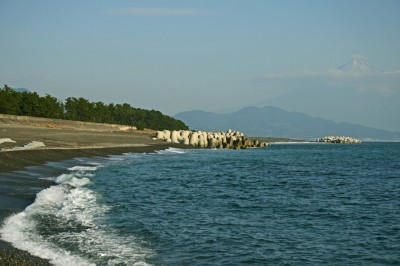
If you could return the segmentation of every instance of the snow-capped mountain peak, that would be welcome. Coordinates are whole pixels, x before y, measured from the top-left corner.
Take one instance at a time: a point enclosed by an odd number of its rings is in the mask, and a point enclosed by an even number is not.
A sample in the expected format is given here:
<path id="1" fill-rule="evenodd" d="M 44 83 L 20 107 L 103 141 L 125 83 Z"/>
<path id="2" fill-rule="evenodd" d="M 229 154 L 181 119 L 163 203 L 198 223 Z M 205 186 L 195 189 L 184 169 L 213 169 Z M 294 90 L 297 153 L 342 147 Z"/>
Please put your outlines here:
<path id="1" fill-rule="evenodd" d="M 343 72 L 354 73 L 378 73 L 383 71 L 379 69 L 379 68 L 370 64 L 365 60 L 361 58 L 357 57 L 354 57 L 351 61 L 340 67 L 337 69 Z"/>

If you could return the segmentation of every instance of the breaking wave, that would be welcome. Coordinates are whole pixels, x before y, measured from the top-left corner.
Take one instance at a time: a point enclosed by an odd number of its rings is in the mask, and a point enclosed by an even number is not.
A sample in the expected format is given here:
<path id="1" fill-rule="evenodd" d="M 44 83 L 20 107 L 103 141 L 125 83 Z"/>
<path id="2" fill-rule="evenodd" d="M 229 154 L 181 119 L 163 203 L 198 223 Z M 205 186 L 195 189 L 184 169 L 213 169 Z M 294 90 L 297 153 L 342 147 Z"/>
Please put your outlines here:
<path id="1" fill-rule="evenodd" d="M 143 247 L 144 241 L 131 235 L 126 236 L 102 222 L 106 214 L 112 207 L 98 204 L 98 195 L 90 189 L 92 173 L 100 166 L 96 166 L 77 166 L 69 168 L 72 173 L 59 175 L 54 180 L 57 185 L 52 186 L 38 193 L 34 202 L 23 211 L 6 219 L 3 226 L 0 230 L 1 238 L 19 249 L 24 250 L 34 255 L 48 260 L 55 265 L 94 265 L 98 264 L 119 265 L 148 265 L 144 260 L 153 255 L 152 251 Z"/>

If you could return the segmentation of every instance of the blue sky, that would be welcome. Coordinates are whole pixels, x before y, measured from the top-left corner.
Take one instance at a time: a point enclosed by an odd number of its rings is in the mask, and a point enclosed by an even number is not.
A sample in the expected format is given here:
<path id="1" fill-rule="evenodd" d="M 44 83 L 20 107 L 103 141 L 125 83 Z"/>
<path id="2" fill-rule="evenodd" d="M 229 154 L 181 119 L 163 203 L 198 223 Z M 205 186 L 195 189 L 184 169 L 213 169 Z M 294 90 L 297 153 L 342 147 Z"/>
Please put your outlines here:
<path id="1" fill-rule="evenodd" d="M 60 1 L 48 0 L 0 0 L 0 30 L 2 38 L 0 45 L 0 82 L 9 86 L 28 88 L 42 94 L 48 93 L 62 99 L 71 96 L 116 103 L 127 102 L 134 106 L 159 110 L 170 115 L 186 110 L 227 111 L 250 105 L 270 105 L 338 121 L 344 121 L 393 130 L 400 130 L 400 85 L 400 39 L 400 1 L 383 0 L 337 0 L 333 1 L 309 0 L 300 1 L 290 0 L 273 1 L 263 0 L 191 0 L 181 1 L 169 0 L 147 1 L 127 0 Z M 329 75 L 330 71 L 350 61 L 354 55 L 361 55 L 385 72 L 377 77 L 335 78 Z"/>

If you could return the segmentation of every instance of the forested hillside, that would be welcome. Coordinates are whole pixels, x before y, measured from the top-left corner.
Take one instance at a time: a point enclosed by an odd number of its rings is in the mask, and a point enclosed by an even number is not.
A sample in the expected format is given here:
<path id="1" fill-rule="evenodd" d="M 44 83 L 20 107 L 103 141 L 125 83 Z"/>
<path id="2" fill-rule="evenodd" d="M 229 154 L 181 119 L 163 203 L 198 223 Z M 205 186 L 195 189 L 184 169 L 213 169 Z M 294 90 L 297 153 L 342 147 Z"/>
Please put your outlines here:
<path id="1" fill-rule="evenodd" d="M 160 111 L 135 108 L 126 103 L 122 104 L 106 104 L 102 102 L 93 102 L 81 97 L 80 98 L 70 97 L 63 101 L 49 95 L 41 96 L 34 92 L 18 92 L 5 85 L 0 91 L 0 113 L 5 114 L 31 116 L 38 117 L 73 120 L 102 123 L 109 123 L 136 126 L 138 129 L 149 128 L 157 130 L 168 129 L 172 130 L 187 129 L 189 128 L 181 121 L 166 115 L 163 115 Z"/>

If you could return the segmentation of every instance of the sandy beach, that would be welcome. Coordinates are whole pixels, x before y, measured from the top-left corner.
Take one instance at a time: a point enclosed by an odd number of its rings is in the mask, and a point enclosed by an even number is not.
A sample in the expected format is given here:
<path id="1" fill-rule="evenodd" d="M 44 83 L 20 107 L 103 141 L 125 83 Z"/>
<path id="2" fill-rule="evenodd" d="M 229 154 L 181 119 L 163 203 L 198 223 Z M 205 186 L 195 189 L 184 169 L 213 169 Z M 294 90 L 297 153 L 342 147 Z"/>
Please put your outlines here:
<path id="1" fill-rule="evenodd" d="M 45 163 L 63 161 L 78 157 L 106 156 L 131 152 L 136 153 L 146 153 L 173 147 L 186 148 L 182 145 L 168 143 L 152 139 L 153 131 L 149 130 L 144 131 L 134 130 L 121 130 L 117 127 L 99 124 L 65 121 L 67 122 L 42 119 L 13 117 L 7 117 L 3 115 L 0 126 L 0 222 L 10 215 L 21 211 L 33 202 L 37 192 L 52 185 L 52 182 L 36 178 L 29 177 L 26 173 L 30 167 L 46 165 L 46 171 L 51 171 L 51 166 Z M 47 265 L 47 261 L 30 255 L 26 252 L 15 249 L 6 242 L 0 241 L 0 265 Z"/>
<path id="2" fill-rule="evenodd" d="M 26 166 L 42 164 L 47 161 L 58 161 L 78 157 L 103 156 L 128 152 L 148 152 L 164 148 L 171 145 L 159 140 L 151 140 L 152 132 L 130 131 L 98 131 L 83 129 L 76 130 L 72 129 L 63 129 L 32 127 L 25 126 L 5 125 L 0 125 L 0 139 L 10 139 L 16 142 L 5 142 L 0 145 L 1 150 L 0 155 L 0 172 L 14 171 L 19 170 Z M 43 146 L 31 149 L 20 149 L 33 141 L 45 144 Z"/>

